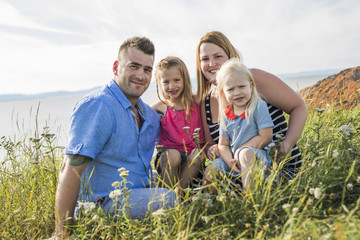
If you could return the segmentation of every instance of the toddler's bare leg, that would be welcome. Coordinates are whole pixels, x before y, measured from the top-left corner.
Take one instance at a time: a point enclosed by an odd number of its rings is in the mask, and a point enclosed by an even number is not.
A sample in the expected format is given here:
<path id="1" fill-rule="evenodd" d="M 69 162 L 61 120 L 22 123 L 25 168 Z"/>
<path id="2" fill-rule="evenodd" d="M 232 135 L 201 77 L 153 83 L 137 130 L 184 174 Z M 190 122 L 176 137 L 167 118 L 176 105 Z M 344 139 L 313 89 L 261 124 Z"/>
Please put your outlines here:
<path id="1" fill-rule="evenodd" d="M 250 180 L 252 170 L 251 167 L 253 163 L 254 159 L 254 153 L 251 149 L 245 148 L 243 149 L 240 150 L 242 151 L 237 150 L 235 153 L 235 158 L 240 161 L 240 162 L 242 177 L 243 188 L 245 189 L 249 189 L 251 178 Z"/>

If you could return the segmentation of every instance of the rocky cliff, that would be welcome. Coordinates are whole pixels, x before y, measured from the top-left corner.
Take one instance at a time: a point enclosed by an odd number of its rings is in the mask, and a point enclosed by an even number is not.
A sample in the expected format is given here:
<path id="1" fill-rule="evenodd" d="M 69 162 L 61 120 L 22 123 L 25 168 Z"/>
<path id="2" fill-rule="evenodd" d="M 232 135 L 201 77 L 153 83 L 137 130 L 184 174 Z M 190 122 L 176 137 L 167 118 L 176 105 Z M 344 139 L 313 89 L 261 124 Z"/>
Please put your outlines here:
<path id="1" fill-rule="evenodd" d="M 303 97 L 307 104 L 313 107 L 322 108 L 329 104 L 336 108 L 343 108 L 348 109 L 353 107 L 360 103 L 360 66 L 352 68 L 350 68 L 342 71 L 336 74 L 330 76 L 318 82 L 314 85 L 306 88 L 300 91 L 299 94 Z"/>

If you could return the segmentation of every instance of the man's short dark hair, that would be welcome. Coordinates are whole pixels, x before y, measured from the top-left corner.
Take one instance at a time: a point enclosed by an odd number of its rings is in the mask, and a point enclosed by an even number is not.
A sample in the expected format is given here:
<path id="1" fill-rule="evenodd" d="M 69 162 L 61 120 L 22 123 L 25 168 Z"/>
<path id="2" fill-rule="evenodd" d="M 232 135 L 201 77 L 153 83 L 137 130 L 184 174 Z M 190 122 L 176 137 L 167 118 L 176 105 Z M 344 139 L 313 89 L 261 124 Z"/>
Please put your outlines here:
<path id="1" fill-rule="evenodd" d="M 139 50 L 148 55 L 150 55 L 154 56 L 155 52 L 155 48 L 153 42 L 147 38 L 145 37 L 133 37 L 124 41 L 120 47 L 118 55 L 118 59 L 119 59 L 122 52 L 127 51 L 128 48 L 131 47 L 135 48 Z"/>

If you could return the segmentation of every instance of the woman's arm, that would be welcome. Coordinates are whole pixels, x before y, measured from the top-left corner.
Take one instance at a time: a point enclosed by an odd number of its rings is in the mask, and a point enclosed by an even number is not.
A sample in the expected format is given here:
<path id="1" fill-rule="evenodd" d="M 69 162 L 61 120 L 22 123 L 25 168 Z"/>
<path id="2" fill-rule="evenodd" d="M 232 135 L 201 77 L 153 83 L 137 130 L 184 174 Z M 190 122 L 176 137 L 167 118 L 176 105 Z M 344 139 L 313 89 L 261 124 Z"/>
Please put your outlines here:
<path id="1" fill-rule="evenodd" d="M 217 151 L 217 147 L 213 145 L 215 145 L 216 144 L 212 138 L 210 134 L 209 126 L 208 125 L 206 119 L 205 105 L 205 101 L 203 100 L 200 105 L 201 116 L 203 128 L 203 131 L 205 139 L 205 148 L 204 150 L 209 159 L 212 159 L 212 151 Z"/>
<path id="2" fill-rule="evenodd" d="M 295 145 L 301 134 L 305 125 L 308 110 L 306 105 L 303 99 L 294 91 L 286 84 L 280 79 L 274 75 L 259 69 L 251 69 L 258 91 L 262 96 L 266 102 L 280 109 L 290 115 L 289 119 L 288 130 L 284 140 L 281 146 L 280 151 L 286 153 L 290 152 L 293 146 Z"/>

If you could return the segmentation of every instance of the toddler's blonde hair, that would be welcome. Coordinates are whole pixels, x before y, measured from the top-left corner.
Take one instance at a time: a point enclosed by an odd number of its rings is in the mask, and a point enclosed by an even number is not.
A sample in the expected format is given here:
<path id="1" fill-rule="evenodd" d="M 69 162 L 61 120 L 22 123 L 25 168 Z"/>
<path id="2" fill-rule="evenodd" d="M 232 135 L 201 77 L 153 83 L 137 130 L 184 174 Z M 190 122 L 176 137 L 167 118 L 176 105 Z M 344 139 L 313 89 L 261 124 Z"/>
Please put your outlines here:
<path id="1" fill-rule="evenodd" d="M 224 91 L 224 85 L 226 81 L 230 78 L 234 78 L 235 73 L 241 76 L 246 78 L 249 82 L 251 87 L 251 97 L 246 105 L 245 110 L 246 121 L 250 121 L 249 120 L 252 115 L 256 107 L 260 102 L 260 97 L 256 89 L 256 85 L 253 77 L 249 69 L 243 64 L 241 62 L 238 58 L 231 58 L 223 64 L 217 73 L 216 77 L 217 83 L 217 88 L 219 99 L 219 120 L 222 127 L 225 127 L 224 121 L 225 119 L 225 109 L 229 104 L 225 96 Z M 235 81 L 237 79 L 232 79 Z"/>

